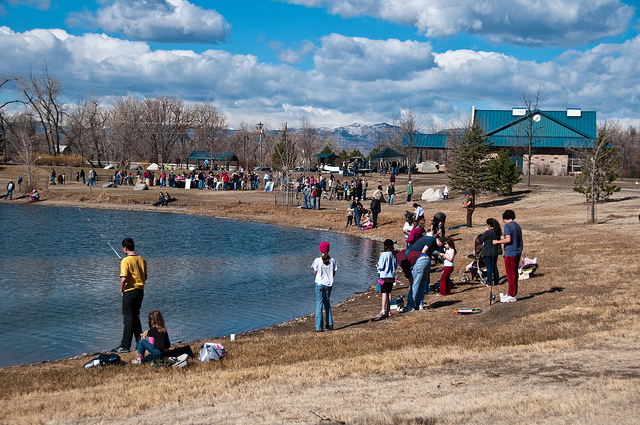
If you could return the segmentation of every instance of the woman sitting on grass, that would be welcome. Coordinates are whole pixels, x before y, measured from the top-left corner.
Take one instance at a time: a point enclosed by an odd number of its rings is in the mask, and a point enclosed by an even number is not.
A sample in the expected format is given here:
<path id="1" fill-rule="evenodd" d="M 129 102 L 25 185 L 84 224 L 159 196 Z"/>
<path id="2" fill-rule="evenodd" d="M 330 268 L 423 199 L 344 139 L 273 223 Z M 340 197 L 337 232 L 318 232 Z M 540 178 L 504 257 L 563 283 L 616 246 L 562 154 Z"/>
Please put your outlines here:
<path id="1" fill-rule="evenodd" d="M 137 350 L 140 356 L 132 361 L 133 364 L 138 364 L 142 362 L 149 362 L 164 355 L 162 354 L 169 349 L 171 345 L 168 335 L 163 317 L 159 310 L 153 310 L 149 315 L 148 320 L 149 330 L 140 335 L 140 339 L 137 344 Z M 149 353 L 145 358 L 145 351 Z"/>

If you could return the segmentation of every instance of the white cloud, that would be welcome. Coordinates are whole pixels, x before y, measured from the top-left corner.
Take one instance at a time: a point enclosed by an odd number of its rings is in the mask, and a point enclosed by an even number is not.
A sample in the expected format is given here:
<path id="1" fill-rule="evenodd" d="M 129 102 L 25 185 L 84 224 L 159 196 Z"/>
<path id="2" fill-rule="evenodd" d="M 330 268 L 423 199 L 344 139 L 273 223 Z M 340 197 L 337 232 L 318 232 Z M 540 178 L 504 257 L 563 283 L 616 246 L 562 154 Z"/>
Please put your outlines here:
<path id="1" fill-rule="evenodd" d="M 87 26 L 101 29 L 109 33 L 118 33 L 135 40 L 160 42 L 217 44 L 224 41 L 229 34 L 231 27 L 226 21 L 224 17 L 214 10 L 207 10 L 192 4 L 185 0 L 116 0 L 97 10 L 95 14 L 88 12 L 78 12 L 70 14 L 68 21 L 69 26 Z"/>
<path id="2" fill-rule="evenodd" d="M 384 40 L 373 40 L 357 37 L 347 37 L 337 34 L 332 34 L 321 39 L 322 47 L 315 52 L 314 59 L 317 71 L 326 75 L 337 76 L 342 78 L 368 81 L 382 79 L 406 79 L 415 71 L 427 69 L 434 65 L 430 43 L 410 41 L 401 41 L 396 39 Z"/>
<path id="3" fill-rule="evenodd" d="M 20 33 L 0 26 L 0 43 L 3 47 L 3 60 L 0 64 L 0 75 L 39 71 L 46 61 L 49 72 L 62 82 L 65 96 L 72 101 L 91 92 L 99 96 L 178 96 L 187 101 L 210 101 L 227 112 L 232 124 L 259 119 L 274 123 L 297 122 L 302 114 L 310 115 L 317 125 L 332 126 L 354 122 L 373 123 L 391 120 L 392 114 L 404 106 L 411 105 L 416 111 L 444 118 L 457 116 L 465 105 L 490 105 L 497 108 L 518 107 L 520 88 L 535 90 L 540 82 L 544 84 L 545 108 L 581 107 L 586 110 L 596 110 L 600 119 L 618 118 L 622 121 L 637 117 L 640 88 L 640 37 L 618 44 L 601 44 L 585 52 L 569 51 L 550 62 L 524 61 L 504 54 L 487 51 L 457 50 L 434 52 L 428 43 L 402 42 L 395 40 L 370 40 L 333 34 L 324 38 L 314 52 L 315 69 L 302 71 L 286 64 L 272 65 L 259 62 L 255 56 L 212 50 L 199 53 L 188 50 L 153 50 L 144 42 L 126 41 L 100 34 L 72 35 L 62 30 L 36 30 Z"/>
<path id="4" fill-rule="evenodd" d="M 301 44 L 298 49 L 290 48 L 286 49 L 282 49 L 282 45 L 276 41 L 268 44 L 274 49 L 279 51 L 278 57 L 281 62 L 291 65 L 299 63 L 312 53 L 315 49 L 315 46 L 312 42 L 304 40 Z"/>
<path id="5" fill-rule="evenodd" d="M 608 36 L 621 34 L 626 30 L 634 13 L 634 9 L 618 0 L 487 0 L 483 1 L 473 0 L 283 0 L 289 3 L 315 7 L 327 8 L 330 13 L 347 17 L 370 16 L 404 25 L 416 26 L 421 33 L 429 37 L 446 37 L 464 32 L 485 37 L 494 43 L 533 46 L 574 46 L 593 42 Z"/>

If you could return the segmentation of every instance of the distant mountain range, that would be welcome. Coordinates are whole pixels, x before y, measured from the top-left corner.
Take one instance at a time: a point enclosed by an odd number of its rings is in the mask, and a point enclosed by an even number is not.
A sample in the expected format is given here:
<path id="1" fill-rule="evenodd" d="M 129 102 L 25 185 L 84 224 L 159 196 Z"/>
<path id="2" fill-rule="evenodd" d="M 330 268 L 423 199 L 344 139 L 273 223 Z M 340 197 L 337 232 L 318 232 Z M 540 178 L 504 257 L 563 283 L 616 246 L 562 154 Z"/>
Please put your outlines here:
<path id="1" fill-rule="evenodd" d="M 386 141 L 394 131 L 397 131 L 399 127 L 384 123 L 369 125 L 355 123 L 350 125 L 333 128 L 322 127 L 316 128 L 320 137 L 325 137 L 331 135 L 335 143 L 338 147 L 338 151 L 333 153 L 339 154 L 343 150 L 349 153 L 355 150 L 359 150 L 365 156 L 369 154 L 374 148 L 380 144 L 388 145 Z M 268 134 L 279 135 L 281 130 L 271 129 Z M 288 127 L 291 132 L 298 132 L 300 129 Z M 229 135 L 234 134 L 236 130 L 230 130 Z"/>
<path id="2" fill-rule="evenodd" d="M 318 129 L 321 134 L 330 134 L 340 149 L 349 152 L 354 150 L 358 150 L 366 155 L 380 143 L 387 139 L 392 132 L 399 127 L 384 123 L 372 125 L 367 125 L 355 123 L 347 126 L 338 127 L 333 129 L 323 128 Z"/>

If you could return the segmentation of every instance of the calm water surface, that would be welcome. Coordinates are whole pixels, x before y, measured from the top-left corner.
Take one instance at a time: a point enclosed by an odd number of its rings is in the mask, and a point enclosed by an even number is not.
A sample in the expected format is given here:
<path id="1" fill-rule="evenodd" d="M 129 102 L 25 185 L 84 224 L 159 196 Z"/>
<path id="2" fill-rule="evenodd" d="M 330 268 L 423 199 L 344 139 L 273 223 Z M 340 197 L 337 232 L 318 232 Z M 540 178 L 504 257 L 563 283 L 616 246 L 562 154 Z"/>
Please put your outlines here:
<path id="1" fill-rule="evenodd" d="M 323 239 L 332 242 L 331 255 L 339 262 L 332 299 L 336 303 L 365 288 L 376 279 L 375 264 L 380 246 L 375 242 L 333 233 L 297 229 L 254 223 L 177 214 L 98 210 L 1 203 L 0 208 L 2 254 L 0 260 L 0 367 L 69 357 L 113 348 L 120 343 L 122 329 L 121 298 L 119 291 L 119 259 L 108 243 L 121 255 L 120 242 L 125 237 L 132 237 L 136 243 L 136 251 L 147 259 L 149 272 L 141 315 L 144 330 L 148 312 L 156 308 L 163 312 L 172 342 L 193 340 L 244 332 L 312 313 L 315 309 L 313 273 L 309 265 L 319 255 L 318 246 Z"/>

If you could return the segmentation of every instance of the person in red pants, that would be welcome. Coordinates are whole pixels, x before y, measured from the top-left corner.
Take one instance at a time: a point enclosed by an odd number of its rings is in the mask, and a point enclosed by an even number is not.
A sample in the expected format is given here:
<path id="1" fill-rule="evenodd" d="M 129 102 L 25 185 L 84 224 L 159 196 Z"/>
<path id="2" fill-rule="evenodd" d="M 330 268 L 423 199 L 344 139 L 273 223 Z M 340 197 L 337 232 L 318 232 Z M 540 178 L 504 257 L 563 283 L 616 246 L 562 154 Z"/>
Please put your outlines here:
<path id="1" fill-rule="evenodd" d="M 506 209 L 502 216 L 504 223 L 504 235 L 503 239 L 493 241 L 492 244 L 504 244 L 504 255 L 505 267 L 508 283 L 508 292 L 507 296 L 501 298 L 501 302 L 515 302 L 518 288 L 518 267 L 523 249 L 522 228 L 514 221 L 516 217 L 514 211 Z"/>
<path id="2" fill-rule="evenodd" d="M 440 281 L 440 289 L 439 296 L 451 295 L 451 282 L 450 275 L 452 274 L 454 266 L 453 264 L 456 252 L 454 241 L 450 238 L 447 238 L 444 243 L 445 252 L 438 255 L 444 260 L 444 267 L 442 275 Z"/>

